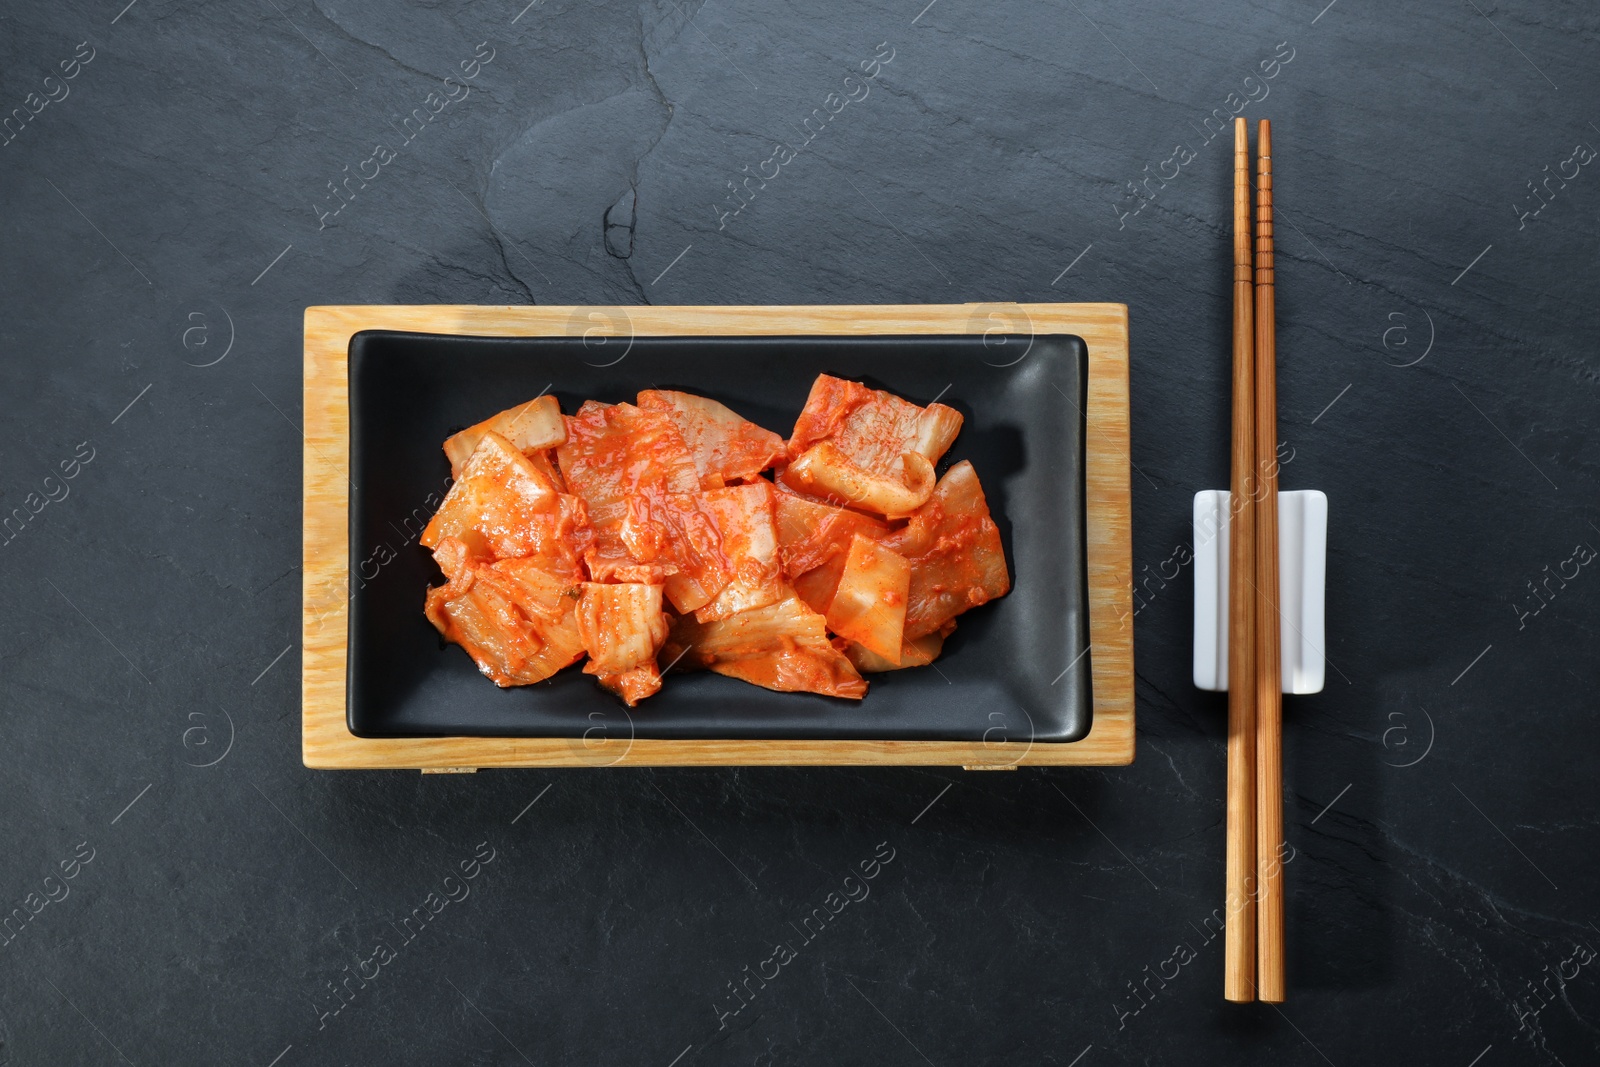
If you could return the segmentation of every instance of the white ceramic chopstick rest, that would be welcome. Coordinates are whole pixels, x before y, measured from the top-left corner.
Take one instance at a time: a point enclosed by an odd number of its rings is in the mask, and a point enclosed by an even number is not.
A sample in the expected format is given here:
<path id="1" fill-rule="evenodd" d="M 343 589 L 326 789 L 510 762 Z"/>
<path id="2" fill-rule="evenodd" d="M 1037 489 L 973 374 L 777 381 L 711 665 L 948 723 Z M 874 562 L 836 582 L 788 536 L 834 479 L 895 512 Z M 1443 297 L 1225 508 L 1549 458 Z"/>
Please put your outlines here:
<path id="1" fill-rule="evenodd" d="M 1323 690 L 1325 669 L 1325 583 L 1328 504 L 1325 494 L 1314 489 L 1278 492 L 1278 533 L 1282 693 L 1309 694 Z M 1229 541 L 1230 493 L 1223 489 L 1196 492 L 1193 505 L 1194 609 L 1193 674 L 1195 687 L 1212 692 L 1228 689 Z"/>

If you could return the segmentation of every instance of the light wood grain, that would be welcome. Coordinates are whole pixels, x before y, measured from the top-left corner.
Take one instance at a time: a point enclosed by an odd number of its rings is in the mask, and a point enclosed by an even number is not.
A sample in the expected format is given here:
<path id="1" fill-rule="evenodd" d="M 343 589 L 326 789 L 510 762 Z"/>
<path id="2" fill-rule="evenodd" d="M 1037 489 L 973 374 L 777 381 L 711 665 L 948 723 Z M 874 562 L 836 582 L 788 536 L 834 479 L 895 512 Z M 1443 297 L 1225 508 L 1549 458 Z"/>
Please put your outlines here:
<path id="1" fill-rule="evenodd" d="M 305 315 L 302 756 L 307 767 L 333 769 L 597 766 L 899 764 L 1001 768 L 1019 765 L 1124 765 L 1135 755 L 1127 308 L 1116 304 L 1003 304 L 751 307 L 617 307 L 337 306 L 308 308 Z M 364 329 L 490 336 L 842 335 L 1020 332 L 1075 334 L 1086 341 L 1090 361 L 1086 471 L 1093 720 L 1089 736 L 1071 744 L 903 741 L 617 740 L 588 749 L 580 739 L 506 738 L 364 739 L 347 729 L 345 691 L 348 578 L 348 346 L 351 335 Z"/>
<path id="2" fill-rule="evenodd" d="M 1256 695 L 1257 997 L 1264 1002 L 1282 1002 L 1285 995 L 1283 870 L 1280 862 L 1282 841 L 1282 706 L 1279 604 L 1277 423 L 1276 416 L 1275 284 L 1270 123 L 1263 118 L 1258 126 L 1255 240 L 1255 462 L 1259 493 L 1256 518 L 1255 618 L 1256 622 Z"/>
<path id="3" fill-rule="evenodd" d="M 1224 966 L 1225 999 L 1245 1002 L 1255 998 L 1256 924 L 1253 887 L 1256 880 L 1255 786 L 1254 599 L 1252 588 L 1255 562 L 1254 457 L 1254 379 L 1253 292 L 1250 220 L 1248 140 L 1244 119 L 1235 122 L 1233 286 L 1233 365 L 1229 585 L 1229 643 L 1226 832 L 1225 854 L 1227 918 L 1225 925 Z"/>

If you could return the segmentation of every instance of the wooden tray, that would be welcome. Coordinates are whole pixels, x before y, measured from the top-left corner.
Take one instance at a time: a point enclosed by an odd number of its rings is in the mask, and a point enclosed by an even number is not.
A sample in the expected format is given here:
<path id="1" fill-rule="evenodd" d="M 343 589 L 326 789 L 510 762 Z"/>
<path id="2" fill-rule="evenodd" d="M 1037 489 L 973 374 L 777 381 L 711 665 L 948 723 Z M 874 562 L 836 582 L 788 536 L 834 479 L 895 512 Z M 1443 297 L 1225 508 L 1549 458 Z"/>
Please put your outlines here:
<path id="1" fill-rule="evenodd" d="M 1134 704 L 1127 310 L 1123 304 L 1011 304 L 927 305 L 923 306 L 653 307 L 332 306 L 307 308 L 305 320 L 303 561 L 302 754 L 306 767 L 328 769 L 418 769 L 461 773 L 484 767 L 863 764 L 958 765 L 973 769 L 1013 769 L 1019 765 L 1124 765 L 1134 754 Z M 1086 477 L 1093 717 L 1089 736 L 1075 743 L 826 740 L 773 741 L 452 737 L 368 740 L 350 734 L 346 720 L 346 651 L 349 595 L 349 445 L 347 355 L 351 336 L 365 329 L 490 336 L 531 336 L 794 335 L 1067 333 L 1083 338 L 1090 354 Z"/>

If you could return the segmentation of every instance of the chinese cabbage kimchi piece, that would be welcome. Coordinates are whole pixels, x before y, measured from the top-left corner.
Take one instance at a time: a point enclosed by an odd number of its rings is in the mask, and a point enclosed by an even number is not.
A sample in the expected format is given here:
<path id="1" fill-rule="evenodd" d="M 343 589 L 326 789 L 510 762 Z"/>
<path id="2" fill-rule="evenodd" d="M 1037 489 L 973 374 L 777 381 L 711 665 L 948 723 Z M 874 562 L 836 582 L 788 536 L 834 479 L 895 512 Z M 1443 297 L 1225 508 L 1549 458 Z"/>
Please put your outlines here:
<path id="1" fill-rule="evenodd" d="M 797 595 L 804 603 L 819 614 L 826 616 L 844 571 L 845 555 L 839 555 L 820 566 L 793 579 L 791 584 Z"/>
<path id="2" fill-rule="evenodd" d="M 661 673 L 655 660 L 651 659 L 625 671 L 617 673 L 601 673 L 596 676 L 600 684 L 623 699 L 628 707 L 635 707 L 640 701 L 659 692 L 662 687 Z"/>
<path id="3" fill-rule="evenodd" d="M 426 615 L 445 638 L 462 646 L 484 674 L 503 687 L 539 682 L 579 659 L 585 651 L 574 616 L 575 588 L 572 580 L 549 573 L 536 559 L 520 558 L 491 562 L 473 556 L 466 542 L 447 535 L 433 549 L 434 557 L 449 581 L 428 591 L 425 603 Z"/>
<path id="4" fill-rule="evenodd" d="M 532 558 L 555 576 L 571 582 L 582 577 L 578 558 L 591 537 L 583 503 L 579 498 L 559 492 L 556 485 L 502 435 L 489 430 L 469 459 L 421 536 L 420 543 L 431 550 L 450 537 L 463 543 L 471 556 L 479 558 Z"/>
<path id="5" fill-rule="evenodd" d="M 634 559 L 663 568 L 665 595 L 678 613 L 695 613 L 699 621 L 707 622 L 775 602 L 784 596 L 773 513 L 773 486 L 763 479 L 747 484 L 688 494 L 637 494 L 630 500 L 628 514 L 621 531 L 621 541 Z"/>
<path id="6" fill-rule="evenodd" d="M 677 619 L 661 655 L 685 668 L 700 667 L 770 689 L 793 692 L 809 692 L 849 699 L 861 699 L 868 687 L 850 661 L 829 640 L 824 618 L 790 593 L 778 602 L 708 623 L 686 616 Z"/>
<path id="7" fill-rule="evenodd" d="M 948 633 L 954 631 L 955 625 L 953 619 L 944 629 L 925 635 L 913 641 L 903 641 L 898 661 L 887 659 L 853 642 L 847 643 L 843 651 L 860 673 L 877 673 L 928 665 L 939 656 Z"/>
<path id="8" fill-rule="evenodd" d="M 583 672 L 595 675 L 602 685 L 621 696 L 630 708 L 662 687 L 655 657 L 669 633 L 668 618 L 662 609 L 662 585 L 637 583 L 583 583 L 575 610 L 577 629 L 589 659 Z"/>
<path id="9" fill-rule="evenodd" d="M 824 374 L 816 379 L 786 447 L 789 462 L 780 475 L 785 484 L 804 495 L 861 509 L 890 518 L 904 517 L 926 502 L 936 485 L 934 466 L 954 441 L 964 417 L 954 409 L 934 402 L 925 408 L 883 391 Z"/>
<path id="10" fill-rule="evenodd" d="M 630 554 L 621 536 L 631 497 L 642 494 L 651 499 L 665 493 L 691 493 L 700 490 L 699 473 L 681 435 L 665 415 L 626 403 L 605 405 L 586 400 L 575 416 L 566 417 L 567 440 L 555 449 L 560 469 L 570 492 L 584 499 L 595 542 L 583 553 L 593 580 L 658 583 L 672 570 L 648 565 Z"/>
<path id="11" fill-rule="evenodd" d="M 1011 586 L 998 528 L 992 519 L 979 480 L 970 462 L 962 461 L 948 470 L 927 502 L 911 515 L 905 527 L 886 536 L 884 544 L 910 561 L 912 567 L 903 636 L 910 642 L 939 630 L 947 622 L 968 609 L 1005 595 Z"/>
<path id="12" fill-rule="evenodd" d="M 747 484 L 702 493 L 706 507 L 714 517 L 720 540 L 720 562 L 728 576 L 728 581 L 710 602 L 694 612 L 699 622 L 711 622 L 775 603 L 784 598 L 789 592 L 782 582 L 773 506 L 774 490 L 769 482 L 760 480 Z"/>
<path id="13" fill-rule="evenodd" d="M 678 430 L 693 456 L 702 489 L 717 489 L 729 484 L 751 481 L 785 456 L 785 442 L 779 435 L 750 422 L 717 401 L 688 393 L 666 390 L 644 390 L 637 395 L 639 408 L 663 413 Z"/>
<path id="14" fill-rule="evenodd" d="M 852 539 L 858 535 L 874 540 L 882 540 L 890 530 L 887 523 L 853 510 L 837 507 L 787 492 L 774 492 L 779 544 L 785 575 L 801 599 L 816 612 L 826 615 L 842 576 Z"/>
<path id="15" fill-rule="evenodd" d="M 859 512 L 835 506 L 791 493 L 779 491 L 774 493 L 774 513 L 784 575 L 791 580 L 848 553 L 853 537 L 858 534 L 880 541 L 890 531 L 887 523 Z"/>
<path id="16" fill-rule="evenodd" d="M 834 595 L 825 614 L 828 629 L 837 635 L 897 665 L 901 658 L 903 633 L 912 573 L 911 563 L 904 557 L 874 540 L 857 534 L 853 537 Z"/>
<path id="17" fill-rule="evenodd" d="M 444 450 L 451 464 L 452 477 L 459 478 L 465 464 L 487 433 L 494 432 L 505 438 L 516 449 L 530 455 L 558 446 L 566 440 L 566 427 L 555 396 L 542 395 L 526 403 L 507 410 L 453 435 L 444 442 Z"/>

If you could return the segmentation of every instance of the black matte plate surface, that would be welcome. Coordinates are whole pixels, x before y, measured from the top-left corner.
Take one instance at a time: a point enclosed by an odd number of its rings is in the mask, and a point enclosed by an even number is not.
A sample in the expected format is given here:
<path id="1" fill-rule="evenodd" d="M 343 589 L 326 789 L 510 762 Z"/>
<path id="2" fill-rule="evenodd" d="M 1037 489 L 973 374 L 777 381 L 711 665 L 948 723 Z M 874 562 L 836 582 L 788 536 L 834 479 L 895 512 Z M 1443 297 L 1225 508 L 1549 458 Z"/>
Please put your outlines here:
<path id="1" fill-rule="evenodd" d="M 365 331 L 352 339 L 350 349 L 351 505 L 351 603 L 348 670 L 349 725 L 359 736 L 580 736 L 596 728 L 647 738 L 972 740 L 1062 742 L 1081 739 L 1091 724 L 1082 473 L 1086 350 L 1077 337 L 639 338 L 586 346 L 582 338 L 480 338 Z M 771 691 L 707 672 L 670 672 L 662 691 L 630 712 L 576 665 L 537 685 L 502 690 L 481 675 L 462 649 L 444 643 L 421 611 L 426 588 L 444 579 L 417 537 L 450 480 L 440 444 L 450 433 L 548 390 L 570 415 L 586 399 L 632 401 L 643 388 L 676 388 L 709 396 L 786 438 L 818 372 L 865 381 L 923 404 L 937 399 L 962 411 L 966 423 L 939 471 L 964 458 L 974 463 L 1002 537 L 1014 584 L 1009 596 L 965 613 L 935 666 L 869 676 L 870 690 L 861 702 Z"/>

